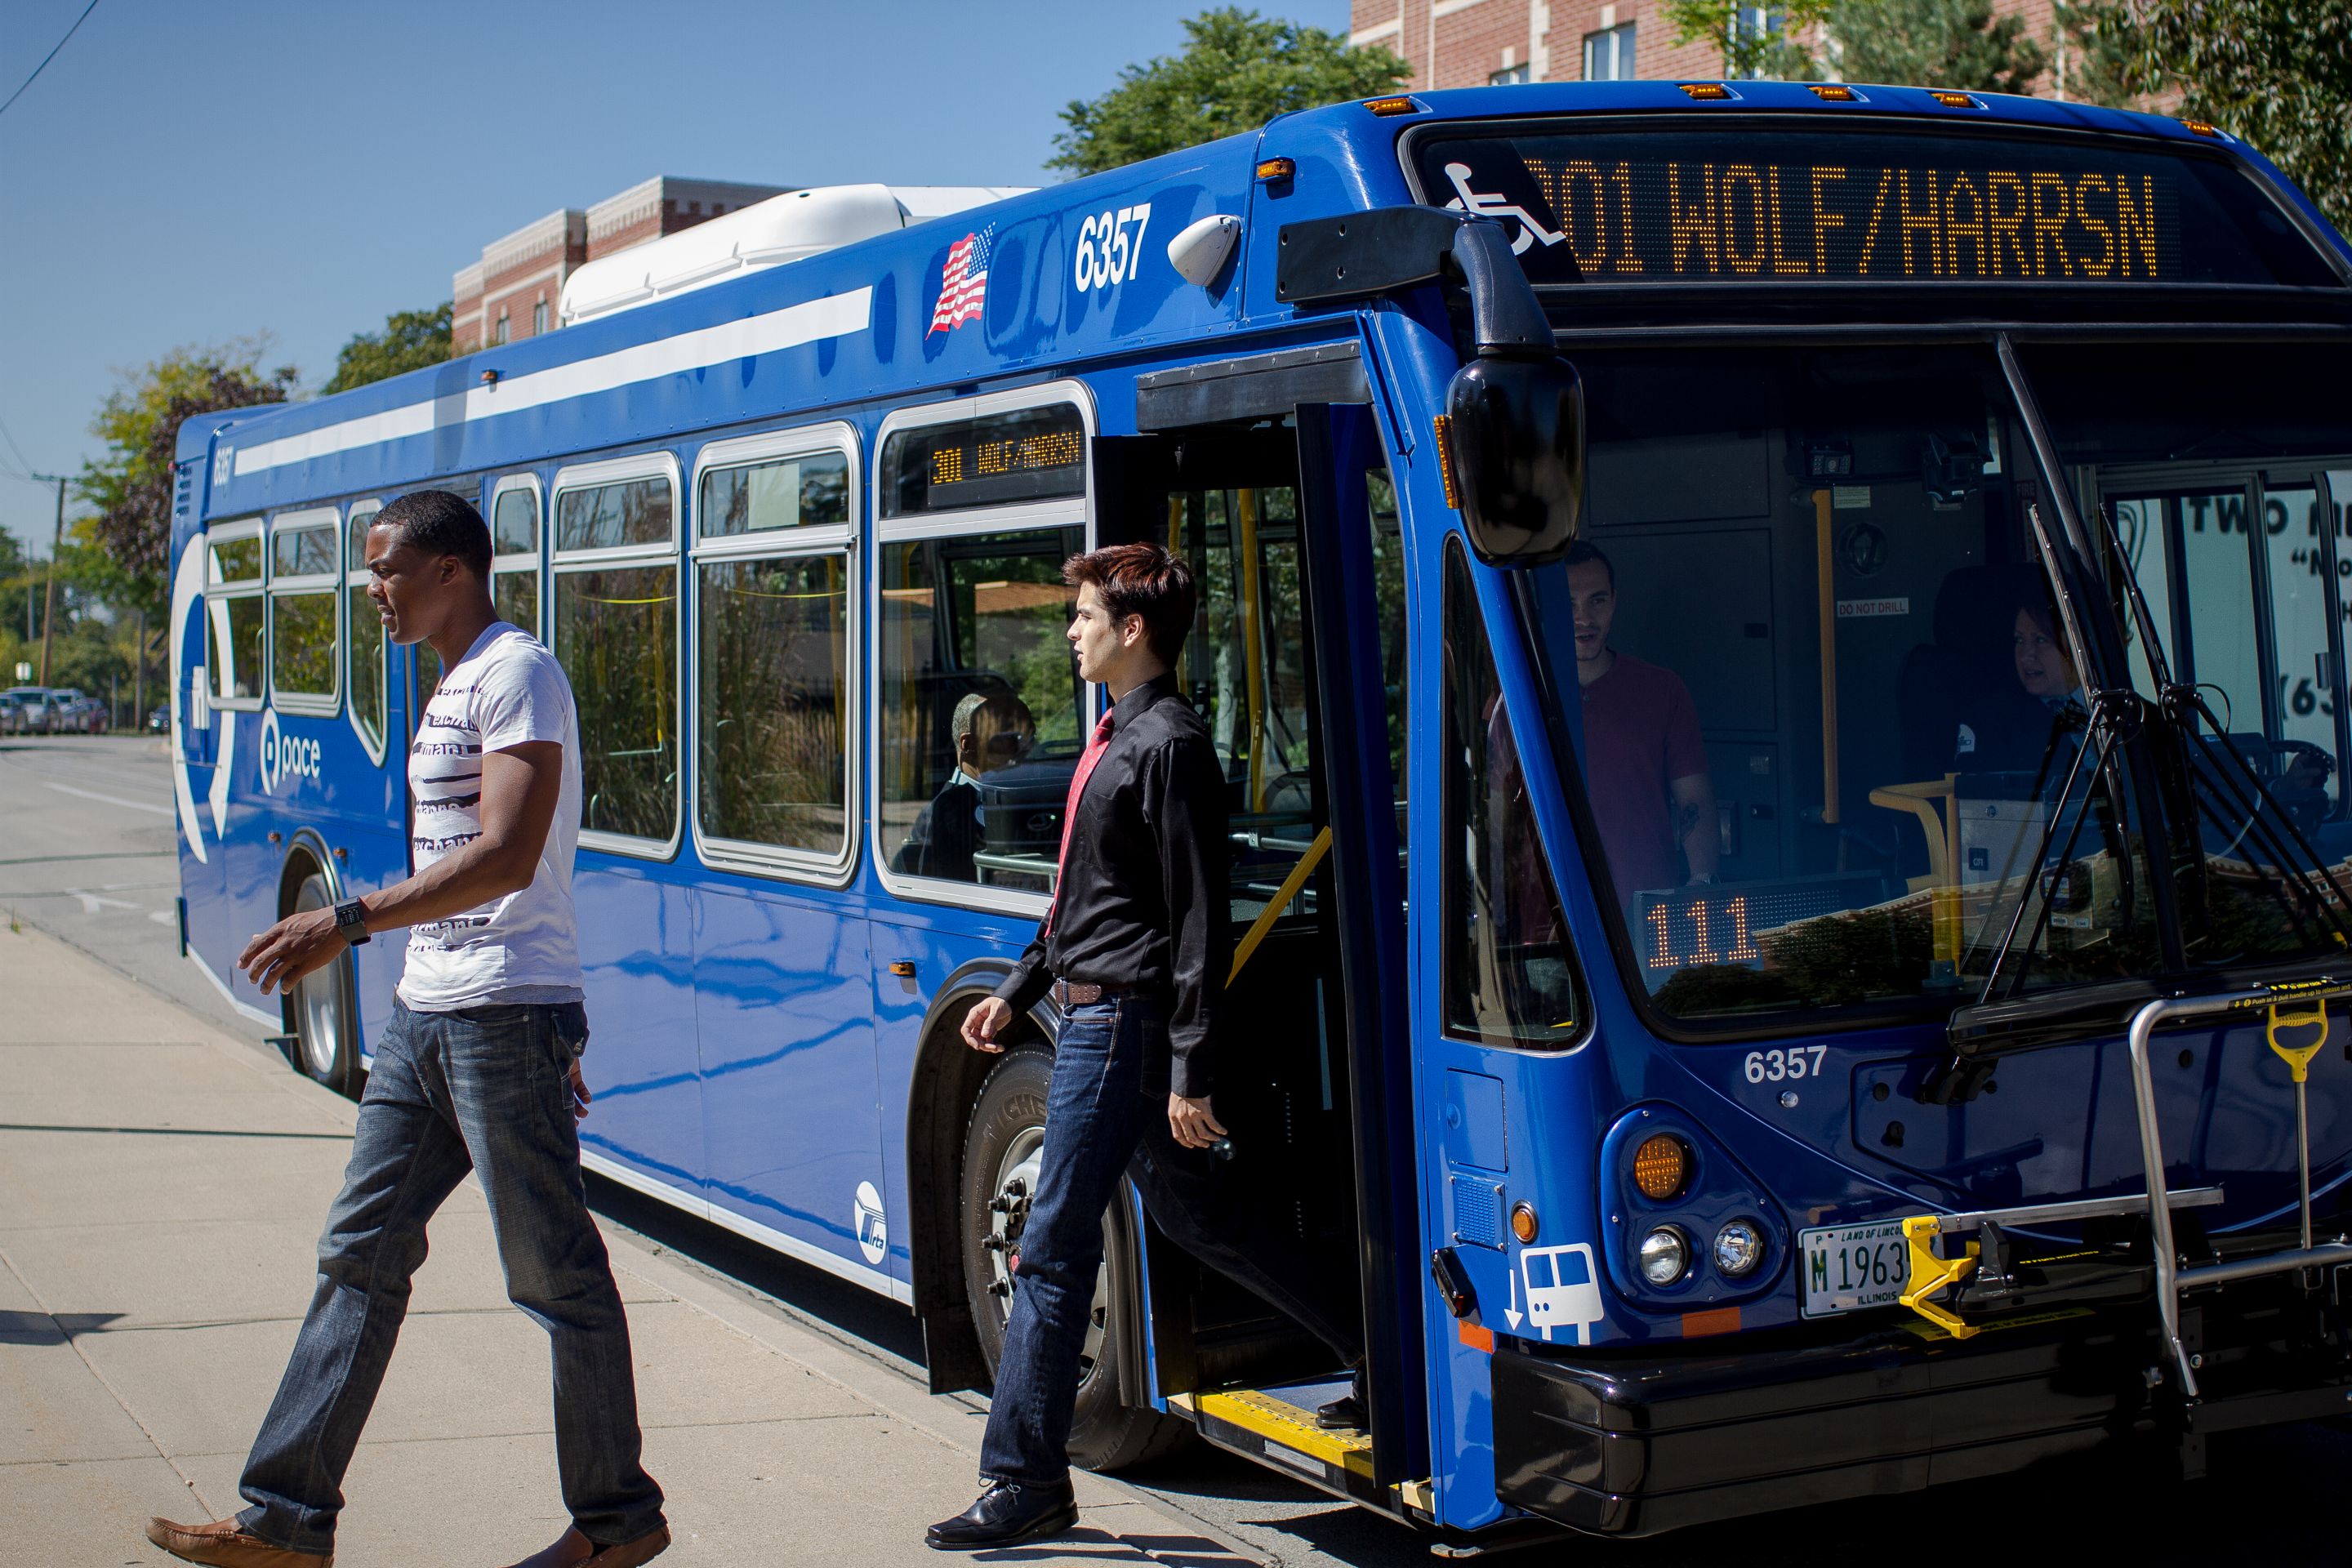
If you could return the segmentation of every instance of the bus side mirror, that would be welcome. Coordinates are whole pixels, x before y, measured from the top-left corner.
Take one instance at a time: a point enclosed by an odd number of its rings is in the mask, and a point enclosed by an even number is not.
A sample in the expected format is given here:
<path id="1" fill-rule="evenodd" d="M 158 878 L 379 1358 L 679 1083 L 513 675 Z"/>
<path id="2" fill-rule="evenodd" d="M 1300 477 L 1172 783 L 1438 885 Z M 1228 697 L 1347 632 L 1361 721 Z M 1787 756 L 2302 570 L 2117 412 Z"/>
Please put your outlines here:
<path id="1" fill-rule="evenodd" d="M 1448 433 L 1460 506 L 1469 542 L 1484 563 L 1507 566 L 1543 564 L 1561 557 L 1577 539 L 1584 489 L 1585 426 L 1581 378 L 1565 359 L 1483 353 L 1457 369 L 1447 389 Z"/>

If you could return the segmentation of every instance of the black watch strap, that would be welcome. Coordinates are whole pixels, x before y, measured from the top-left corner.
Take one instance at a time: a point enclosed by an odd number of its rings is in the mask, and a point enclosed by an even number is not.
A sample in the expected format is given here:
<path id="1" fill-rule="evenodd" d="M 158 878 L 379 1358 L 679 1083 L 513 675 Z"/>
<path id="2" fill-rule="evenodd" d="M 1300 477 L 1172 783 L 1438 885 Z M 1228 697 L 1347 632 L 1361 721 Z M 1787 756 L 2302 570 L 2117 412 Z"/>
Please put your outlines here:
<path id="1" fill-rule="evenodd" d="M 334 913 L 337 928 L 349 945 L 356 947 L 371 941 L 365 923 L 364 910 L 361 900 L 354 899 L 334 906 Z"/>

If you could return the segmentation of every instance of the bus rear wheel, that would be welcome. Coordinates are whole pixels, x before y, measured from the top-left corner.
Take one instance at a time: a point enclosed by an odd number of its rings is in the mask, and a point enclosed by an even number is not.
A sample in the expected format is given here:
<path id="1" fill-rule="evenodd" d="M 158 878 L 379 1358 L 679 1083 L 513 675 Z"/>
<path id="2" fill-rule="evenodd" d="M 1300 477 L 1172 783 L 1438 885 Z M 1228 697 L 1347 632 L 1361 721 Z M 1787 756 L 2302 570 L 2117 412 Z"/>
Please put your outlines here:
<path id="1" fill-rule="evenodd" d="M 1030 1202 L 1036 1191 L 1052 1057 L 1040 1049 L 1010 1051 L 992 1070 L 975 1103 L 964 1139 L 960 1229 L 968 1300 L 984 1358 L 992 1376 L 999 1364 L 1012 1305 L 1013 1277 Z M 1106 1264 L 1098 1274 L 1089 1327 L 1084 1342 L 1069 1447 L 1070 1462 L 1089 1470 L 1114 1471 L 1169 1451 L 1190 1435 L 1186 1424 L 1140 1405 L 1142 1391 L 1125 1389 L 1120 1371 L 1122 1346 L 1141 1341 L 1140 1305 L 1121 1281 L 1137 1271 L 1113 1269 L 1107 1258 L 1132 1255 L 1138 1241 L 1125 1205 L 1115 1201 L 1105 1215 Z"/>
<path id="2" fill-rule="evenodd" d="M 348 1097 L 356 1098 L 362 1084 L 356 1040 L 357 1018 L 352 956 L 348 951 L 298 982 L 287 1002 L 297 1043 L 294 1066 L 311 1079 Z M 334 902 L 331 890 L 321 875 L 307 876 L 298 889 L 293 913 L 328 908 Z"/>

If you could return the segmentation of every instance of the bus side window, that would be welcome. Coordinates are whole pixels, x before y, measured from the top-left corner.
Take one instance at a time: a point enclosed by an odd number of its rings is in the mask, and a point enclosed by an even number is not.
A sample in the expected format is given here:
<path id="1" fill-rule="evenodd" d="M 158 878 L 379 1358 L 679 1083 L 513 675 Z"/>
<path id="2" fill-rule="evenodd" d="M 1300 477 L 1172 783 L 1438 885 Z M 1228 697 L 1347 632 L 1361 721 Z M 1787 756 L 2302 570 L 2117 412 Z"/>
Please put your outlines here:
<path id="1" fill-rule="evenodd" d="M 1076 594 L 1062 582 L 1063 562 L 1088 547 L 1092 422 L 1079 387 L 1058 384 L 903 411 L 884 420 L 876 469 L 877 716 L 873 749 L 877 849 L 886 873 L 927 879 L 963 903 L 1025 910 L 1055 884 L 1067 790 L 1091 723 L 1066 636 Z"/>
<path id="2" fill-rule="evenodd" d="M 584 832 L 623 841 L 598 846 L 637 853 L 664 851 L 676 837 L 679 819 L 677 559 L 676 542 L 676 479 L 667 453 L 558 472 L 554 489 L 555 536 L 551 602 L 552 647 L 574 691 L 581 738 Z"/>
<path id="3" fill-rule="evenodd" d="M 493 546 L 492 596 L 499 618 L 540 637 L 544 637 L 540 606 L 541 538 L 541 505 L 537 479 L 528 474 L 512 476 L 498 480 L 490 521 Z"/>
<path id="4" fill-rule="evenodd" d="M 352 722 L 372 757 L 381 763 L 384 752 L 388 681 L 387 642 L 380 616 L 367 595 L 366 535 L 380 505 L 368 501 L 352 504 L 345 527 L 344 619 L 347 630 L 345 675 Z"/>
<path id="5" fill-rule="evenodd" d="M 257 710 L 263 700 L 267 616 L 260 521 L 255 519 L 209 527 L 206 549 L 206 663 L 212 683 L 211 702 L 219 708 Z"/>
<path id="6" fill-rule="evenodd" d="M 836 868 L 851 853 L 847 759 L 852 731 L 849 457 L 838 449 L 705 467 L 698 484 L 695 585 L 696 829 L 716 854 L 819 869 Z"/>
<path id="7" fill-rule="evenodd" d="M 903 874 L 1030 892 L 1049 892 L 1059 847 L 1063 807 L 1085 733 L 1084 694 L 1066 637 L 1074 595 L 1061 582 L 1061 563 L 1085 548 L 1082 529 L 1065 529 L 895 542 L 880 550 L 878 795 L 880 849 L 890 869 Z"/>
<path id="8" fill-rule="evenodd" d="M 278 515 L 271 523 L 268 600 L 270 684 L 275 705 L 288 711 L 332 714 L 339 699 L 337 512 L 329 508 Z"/>

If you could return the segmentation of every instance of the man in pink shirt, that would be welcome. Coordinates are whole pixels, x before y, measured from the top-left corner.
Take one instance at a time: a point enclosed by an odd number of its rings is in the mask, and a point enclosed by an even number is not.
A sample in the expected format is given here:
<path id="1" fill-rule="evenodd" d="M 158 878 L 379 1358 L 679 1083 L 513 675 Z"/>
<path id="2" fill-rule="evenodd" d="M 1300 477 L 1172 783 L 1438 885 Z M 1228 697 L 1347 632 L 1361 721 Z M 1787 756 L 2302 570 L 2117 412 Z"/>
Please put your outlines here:
<path id="1" fill-rule="evenodd" d="M 1583 763 L 1589 796 L 1619 895 L 1715 882 L 1718 851 L 1716 804 L 1697 718 L 1686 688 L 1676 675 L 1609 646 L 1616 602 L 1613 566 L 1597 547 L 1580 542 L 1566 557 L 1585 742 Z"/>

